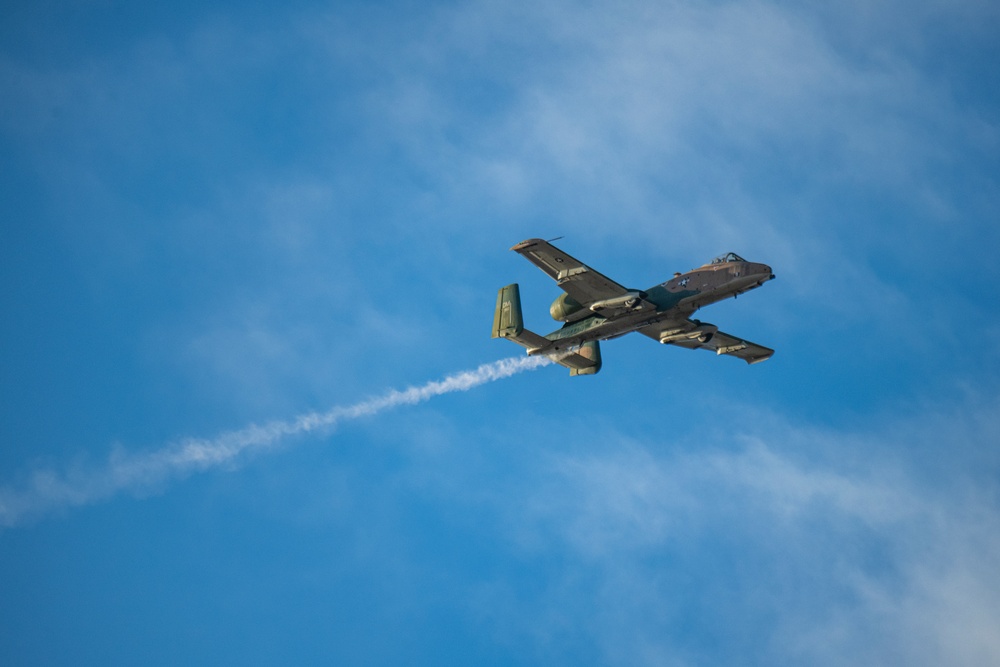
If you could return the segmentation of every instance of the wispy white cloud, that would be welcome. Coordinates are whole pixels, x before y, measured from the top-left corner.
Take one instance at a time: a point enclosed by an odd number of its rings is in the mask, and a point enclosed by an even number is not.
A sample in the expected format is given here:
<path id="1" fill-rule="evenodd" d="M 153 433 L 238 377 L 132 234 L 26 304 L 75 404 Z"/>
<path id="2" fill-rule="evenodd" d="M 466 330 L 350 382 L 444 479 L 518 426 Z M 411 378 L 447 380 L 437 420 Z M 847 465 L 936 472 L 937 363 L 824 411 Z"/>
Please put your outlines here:
<path id="1" fill-rule="evenodd" d="M 398 406 L 416 404 L 444 394 L 463 391 L 548 364 L 549 360 L 543 357 L 520 357 L 506 359 L 403 390 L 392 390 L 381 396 L 348 406 L 340 406 L 321 413 L 306 413 L 287 421 L 274 421 L 224 433 L 210 439 L 189 438 L 148 453 L 131 453 L 120 448 L 114 449 L 105 467 L 95 469 L 79 467 L 63 472 L 47 469 L 31 473 L 27 484 L 21 487 L 9 486 L 0 488 L 0 526 L 12 526 L 46 513 L 69 507 L 90 504 L 127 490 L 138 492 L 154 490 L 170 480 L 237 462 L 242 456 L 271 448 L 290 438 L 315 432 L 329 432 L 342 422 L 370 416 Z"/>
<path id="2" fill-rule="evenodd" d="M 412 149 L 412 159 L 425 161 L 444 177 L 479 174 L 475 168 L 459 172 L 437 169 L 439 160 L 482 166 L 482 187 L 515 182 L 535 189 L 534 197 L 583 196 L 580 209 L 591 209 L 598 199 L 611 198 L 607 206 L 650 228 L 663 222 L 662 201 L 649 179 L 686 200 L 668 209 L 686 208 L 692 200 L 722 204 L 732 195 L 752 199 L 747 180 L 759 171 L 798 177 L 806 166 L 811 180 L 799 183 L 800 194 L 808 194 L 818 179 L 894 186 L 900 184 L 910 196 L 927 163 L 954 149 L 971 121 L 939 85 L 922 74 L 888 43 L 878 61 L 858 62 L 845 55 L 834 40 L 805 15 L 779 3 L 755 2 L 691 6 L 680 4 L 578 7 L 571 3 L 504 11 L 478 5 L 455 11 L 400 46 L 415 56 L 380 78 L 381 95 L 370 98 L 372 113 L 391 120 L 385 127 Z M 440 82 L 439 69 L 459 53 L 477 63 L 478 84 L 495 93 L 484 109 Z M 491 57 L 507 48 L 514 26 L 547 57 L 529 63 Z M 438 31 L 451 36 L 440 40 L 424 39 Z M 728 223 L 739 229 L 745 218 Z M 579 223 L 597 222 L 590 215 Z"/>
<path id="3" fill-rule="evenodd" d="M 996 237 L 983 205 L 995 207 L 996 179 L 980 169 L 984 184 L 970 192 L 947 177 L 959 164 L 988 163 L 997 143 L 996 131 L 957 98 L 946 79 L 922 66 L 908 46 L 886 35 L 859 55 L 844 31 L 830 31 L 808 11 L 779 2 L 697 4 L 677 3 L 578 6 L 570 2 L 502 8 L 480 3 L 434 14 L 434 21 L 418 22 L 410 36 L 394 36 L 394 57 L 378 64 L 363 103 L 373 122 L 441 194 L 439 227 L 484 225 L 501 216 L 507 228 L 537 235 L 538 222 L 575 235 L 586 249 L 610 240 L 642 253 L 699 260 L 730 248 L 778 267 L 787 301 L 782 321 L 820 306 L 836 322 L 864 323 L 882 339 L 904 325 L 914 332 L 902 344 L 922 335 L 938 339 L 947 333 L 920 326 L 924 304 L 909 301 L 908 286 L 892 268 L 923 262 L 957 262 L 958 246 L 941 230 L 957 225 L 985 238 Z M 876 32 L 892 32 L 891 12 L 865 12 L 844 22 Z M 906 21 L 926 26 L 948 12 L 939 2 L 922 4 Z M 476 94 L 443 73 L 455 61 L 471 63 Z M 515 55 L 529 43 L 536 58 L 526 62 Z M 972 3 L 955 11 L 972 16 L 980 5 Z M 343 34 L 325 35 L 343 49 Z M 377 39 L 359 50 L 384 48 Z M 470 221 L 469 211 L 490 210 Z"/>
<path id="4" fill-rule="evenodd" d="M 3 60 L 4 129 L 27 143 L 40 171 L 51 175 L 68 219 L 84 211 L 101 225 L 65 225 L 90 266 L 129 261 L 136 267 L 165 251 L 172 266 L 199 259 L 209 266 L 277 266 L 255 285 L 248 271 L 202 283 L 203 310 L 236 314 L 221 324 L 202 316 L 165 355 L 181 357 L 242 327 L 245 304 L 264 302 L 267 315 L 253 330 L 284 337 L 274 347 L 293 348 L 299 332 L 281 332 L 289 314 L 267 290 L 286 292 L 273 276 L 292 276 L 298 291 L 349 293 L 413 275 L 404 257 L 419 250 L 418 268 L 436 251 L 477 271 L 493 270 L 476 249 L 460 261 L 447 243 L 425 243 L 460 231 L 463 243 L 504 232 L 506 244 L 546 231 L 574 233 L 581 254 L 610 239 L 633 253 L 669 258 L 671 271 L 729 249 L 772 263 L 782 280 L 772 320 L 794 324 L 799 317 L 814 321 L 817 309 L 836 324 L 867 327 L 862 347 L 909 330 L 894 346 L 925 346 L 949 337 L 950 319 L 926 316 L 926 294 L 914 300 L 903 277 L 879 266 L 879 261 L 957 263 L 944 253 L 962 234 L 987 248 L 995 234 L 988 215 L 962 215 L 960 230 L 946 223 L 969 206 L 969 197 L 938 178 L 937 169 L 996 152 L 997 130 L 957 101 L 945 83 L 918 67 L 892 34 L 878 40 L 879 53 L 862 58 L 845 43 L 847 30 L 830 31 L 812 13 L 778 2 L 589 6 L 558 2 L 544 5 L 477 3 L 403 15 L 384 27 L 375 14 L 305 12 L 272 26 L 207 21 L 173 40 L 135 43 L 124 60 L 94 59 L 51 72 Z M 285 72 L 310 72 L 308 85 L 292 77 L 289 106 L 309 114 L 307 123 L 276 123 L 310 130 L 290 156 L 261 143 L 235 91 L 270 95 L 278 66 Z M 202 181 L 197 201 L 160 203 L 168 212 L 139 210 L 115 180 L 144 172 L 150 163 L 179 165 Z M 863 206 L 864 219 L 839 208 L 845 194 L 896 203 L 890 222 Z M 853 28 L 891 27 L 892 11 L 833 12 Z M 344 248 L 384 247 L 398 258 L 370 272 Z M 905 13 L 908 24 L 938 20 L 946 5 L 931 1 Z M 972 1 L 954 10 L 964 20 L 991 9 Z M 142 284 L 121 269 L 104 278 L 107 284 Z M 400 173 L 369 167 L 390 154 Z M 979 193 L 996 193 L 996 180 L 981 174 Z M 952 304 L 968 292 L 961 287 L 938 301 Z M 376 201 L 391 201 L 390 210 L 371 213 Z M 237 376 L 220 364 L 222 383 Z M 74 183 L 88 194 L 66 191 Z"/>
<path id="5" fill-rule="evenodd" d="M 802 428 L 776 418 L 705 435 L 696 445 L 683 435 L 663 440 L 600 430 L 588 436 L 571 426 L 565 436 L 580 446 L 549 451 L 545 472 L 531 471 L 526 489 L 506 489 L 492 500 L 514 548 L 523 558 L 556 559 L 562 566 L 543 590 L 515 593 L 498 581 L 487 583 L 480 593 L 506 601 L 500 614 L 512 638 L 559 633 L 559 623 L 582 629 L 574 641 L 592 642 L 602 651 L 604 664 L 698 664 L 728 662 L 737 654 L 742 664 L 837 664 L 982 665 L 1000 660 L 1000 644 L 993 629 L 1000 620 L 1000 593 L 996 565 L 1000 558 L 1000 510 L 995 459 L 982 451 L 993 447 L 1000 422 L 992 405 L 978 404 L 893 420 L 876 429 Z M 725 423 L 740 424 L 740 417 L 725 410 Z"/>

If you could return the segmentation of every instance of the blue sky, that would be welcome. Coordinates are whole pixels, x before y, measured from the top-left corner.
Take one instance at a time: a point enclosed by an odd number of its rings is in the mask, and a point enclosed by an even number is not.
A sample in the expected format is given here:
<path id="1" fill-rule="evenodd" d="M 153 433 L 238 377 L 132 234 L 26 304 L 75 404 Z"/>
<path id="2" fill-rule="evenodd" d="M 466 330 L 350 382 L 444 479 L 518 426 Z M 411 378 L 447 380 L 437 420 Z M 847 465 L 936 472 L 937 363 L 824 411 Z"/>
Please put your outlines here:
<path id="1" fill-rule="evenodd" d="M 887 2 L 755 2 L 181 3 L 39 2 L 4 8 L 0 33 L 0 501 L 0 663 L 13 664 L 838 665 L 842 664 L 979 665 L 1000 662 L 1000 317 L 996 314 L 1000 224 L 1000 9 L 988 0 Z M 604 345 L 602 373 L 579 379 L 552 365 L 431 397 L 364 416 L 351 409 L 522 353 L 488 337 L 497 288 L 519 282 L 528 326 L 545 333 L 556 286 L 508 247 L 533 237 L 565 236 L 559 247 L 626 285 L 645 288 L 728 250 L 771 265 L 779 278 L 749 295 L 704 309 L 700 318 L 778 351 L 755 367 L 630 336 Z M 274 435 L 300 416 L 339 409 L 337 424 Z"/>

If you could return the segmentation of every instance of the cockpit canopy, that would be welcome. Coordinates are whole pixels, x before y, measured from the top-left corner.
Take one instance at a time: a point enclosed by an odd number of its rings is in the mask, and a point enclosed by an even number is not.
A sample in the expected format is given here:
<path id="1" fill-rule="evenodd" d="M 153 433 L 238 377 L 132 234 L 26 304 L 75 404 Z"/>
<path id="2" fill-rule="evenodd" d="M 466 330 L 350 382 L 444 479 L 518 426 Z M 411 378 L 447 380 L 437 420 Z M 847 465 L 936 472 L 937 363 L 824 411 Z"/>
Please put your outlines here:
<path id="1" fill-rule="evenodd" d="M 713 259 L 710 263 L 711 265 L 732 262 L 744 262 L 747 261 L 735 253 L 729 252 Z"/>

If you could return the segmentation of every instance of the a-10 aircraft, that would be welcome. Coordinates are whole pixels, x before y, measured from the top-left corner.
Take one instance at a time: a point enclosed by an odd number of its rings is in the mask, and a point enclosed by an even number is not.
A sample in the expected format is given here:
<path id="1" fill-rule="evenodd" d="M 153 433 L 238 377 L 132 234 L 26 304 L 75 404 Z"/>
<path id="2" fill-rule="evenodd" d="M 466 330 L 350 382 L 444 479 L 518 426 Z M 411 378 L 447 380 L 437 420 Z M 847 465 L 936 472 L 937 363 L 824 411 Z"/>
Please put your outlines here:
<path id="1" fill-rule="evenodd" d="M 645 290 L 628 289 L 580 262 L 543 239 L 529 239 L 511 247 L 549 275 L 564 292 L 551 304 L 550 313 L 555 320 L 564 322 L 562 328 L 543 336 L 524 328 L 518 287 L 516 283 L 502 288 L 498 295 L 492 334 L 494 338 L 507 338 L 526 348 L 529 355 L 544 355 L 570 369 L 570 376 L 597 374 L 602 365 L 599 342 L 637 331 L 661 343 L 692 349 L 704 349 L 740 358 L 752 364 L 771 358 L 774 350 L 722 332 L 714 325 L 690 318 L 701 307 L 751 290 L 774 278 L 771 268 L 765 264 L 749 262 L 734 253 L 723 255 L 700 267 Z"/>

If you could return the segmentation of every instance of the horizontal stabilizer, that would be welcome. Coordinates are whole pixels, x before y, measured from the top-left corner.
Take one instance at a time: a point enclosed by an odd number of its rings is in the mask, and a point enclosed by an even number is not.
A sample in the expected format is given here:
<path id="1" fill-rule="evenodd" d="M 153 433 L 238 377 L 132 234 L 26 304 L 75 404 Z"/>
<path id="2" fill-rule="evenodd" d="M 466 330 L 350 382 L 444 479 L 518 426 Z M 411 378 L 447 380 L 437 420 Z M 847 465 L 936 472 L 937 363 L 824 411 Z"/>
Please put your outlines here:
<path id="1" fill-rule="evenodd" d="M 596 374 L 600 369 L 602 364 L 599 345 L 597 341 L 586 342 L 572 352 L 553 352 L 553 341 L 524 328 L 518 284 L 511 284 L 499 290 L 497 300 L 492 333 L 492 337 L 508 339 L 526 348 L 529 355 L 541 354 L 549 357 L 553 361 L 571 370 L 571 376 Z"/>

